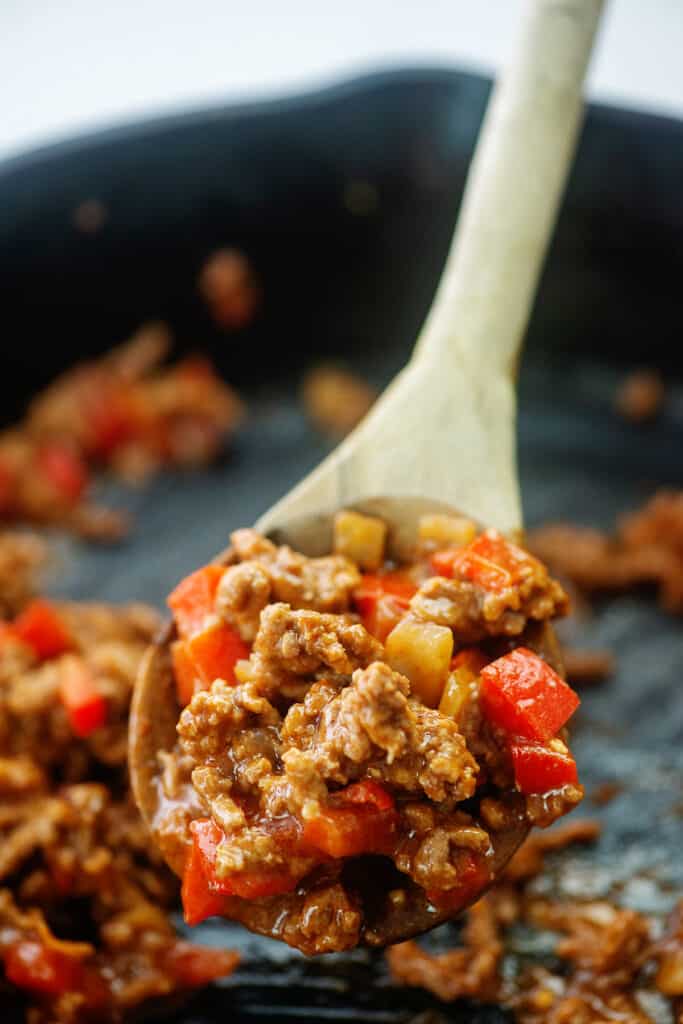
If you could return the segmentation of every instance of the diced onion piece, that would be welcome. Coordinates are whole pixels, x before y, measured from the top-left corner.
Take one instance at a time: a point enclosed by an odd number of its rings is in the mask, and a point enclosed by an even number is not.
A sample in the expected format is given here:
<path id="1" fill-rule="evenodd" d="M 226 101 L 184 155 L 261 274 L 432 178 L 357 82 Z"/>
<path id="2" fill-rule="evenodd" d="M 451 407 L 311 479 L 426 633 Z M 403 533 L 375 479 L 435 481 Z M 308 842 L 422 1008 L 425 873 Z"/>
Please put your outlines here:
<path id="1" fill-rule="evenodd" d="M 666 951 L 661 959 L 659 969 L 655 979 L 656 987 L 665 995 L 671 998 L 683 996 L 683 949 L 673 949 Z"/>
<path id="2" fill-rule="evenodd" d="M 463 546 L 468 544 L 476 537 L 476 525 L 472 520 L 465 517 L 440 514 L 428 514 L 420 517 L 418 525 L 418 540 L 423 543 L 427 543 L 441 547 Z"/>
<path id="3" fill-rule="evenodd" d="M 387 530 L 386 524 L 380 518 L 367 516 L 348 510 L 337 513 L 334 522 L 334 553 L 344 555 L 356 563 L 362 570 L 369 571 L 377 570 L 383 562 Z"/>
<path id="4" fill-rule="evenodd" d="M 390 633 L 386 641 L 386 654 L 389 665 L 409 679 L 414 693 L 427 706 L 436 708 L 442 695 L 448 676 L 453 647 L 453 634 L 449 628 L 428 622 L 419 622 L 405 617 Z"/>
<path id="5" fill-rule="evenodd" d="M 441 714 L 452 718 L 457 722 L 464 711 L 472 695 L 472 678 L 465 672 L 461 670 L 455 670 L 449 674 L 448 678 L 439 703 L 439 710 Z"/>
<path id="6" fill-rule="evenodd" d="M 233 670 L 236 683 L 241 684 L 248 682 L 252 675 L 253 670 L 250 661 L 243 657 L 236 662 Z"/>

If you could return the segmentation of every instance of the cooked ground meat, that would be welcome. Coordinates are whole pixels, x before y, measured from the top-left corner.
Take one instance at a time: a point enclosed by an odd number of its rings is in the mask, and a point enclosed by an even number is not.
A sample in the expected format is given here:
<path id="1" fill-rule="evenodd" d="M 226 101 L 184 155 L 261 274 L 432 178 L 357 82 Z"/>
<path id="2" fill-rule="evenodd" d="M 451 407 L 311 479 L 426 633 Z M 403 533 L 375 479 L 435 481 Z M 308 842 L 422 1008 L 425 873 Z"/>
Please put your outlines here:
<path id="1" fill-rule="evenodd" d="M 614 534 L 610 535 L 591 528 L 566 524 L 548 525 L 531 532 L 528 539 L 530 548 L 556 572 L 587 592 L 621 591 L 641 585 L 656 585 L 661 606 L 677 615 L 683 611 L 683 493 L 676 491 L 660 491 L 640 509 L 621 519 Z"/>
<path id="2" fill-rule="evenodd" d="M 445 1003 L 466 997 L 486 1001 L 496 1001 L 500 985 L 499 969 L 503 953 L 495 904 L 484 897 L 469 910 L 463 933 L 463 947 L 435 956 L 427 953 L 414 940 L 399 944 L 387 950 L 387 958 L 393 977 L 404 985 L 427 988 Z"/>
<path id="3" fill-rule="evenodd" d="M 137 482 L 166 465 L 197 466 L 213 461 L 240 418 L 242 404 L 206 361 L 196 358 L 185 359 L 170 367 L 160 367 L 170 345 L 169 332 L 163 325 L 153 324 L 141 328 L 127 343 L 97 360 L 74 367 L 57 379 L 32 402 L 23 421 L 0 434 L 0 520 L 61 525 L 91 539 L 115 540 L 126 530 L 127 518 L 118 512 L 91 504 L 87 496 L 93 470 L 107 468 L 128 481 Z"/>
<path id="4" fill-rule="evenodd" d="M 367 669 L 355 671 L 348 686 L 332 697 L 328 686 L 325 703 L 318 699 L 321 684 L 314 684 L 303 703 L 290 708 L 281 730 L 283 748 L 282 759 L 286 770 L 294 751 L 306 751 L 309 762 L 325 781 L 344 785 L 363 777 L 386 783 L 394 790 L 409 793 L 424 793 L 435 802 L 464 800 L 474 795 L 477 767 L 455 722 L 411 698 L 409 681 L 382 662 L 373 662 Z"/>
<path id="5" fill-rule="evenodd" d="M 316 427 L 325 432 L 337 437 L 342 437 L 349 433 L 367 413 L 376 399 L 377 393 L 366 381 L 348 371 L 332 365 L 320 365 L 309 371 L 304 378 L 301 394 L 305 411 Z"/>
<path id="6" fill-rule="evenodd" d="M 18 613 L 36 591 L 39 572 L 44 568 L 47 561 L 47 546 L 41 538 L 31 533 L 9 530 L 0 532 L 0 616 L 10 617 Z"/>
<path id="7" fill-rule="evenodd" d="M 545 856 L 571 843 L 596 841 L 600 831 L 596 822 L 577 821 L 544 834 L 533 834 L 509 864 L 502 882 L 468 911 L 459 947 L 435 957 L 412 941 L 392 947 L 386 955 L 394 979 L 407 985 L 425 987 L 445 1002 L 465 997 L 511 1010 L 518 1024 L 605 1024 L 616 1019 L 636 1024 L 654 1024 L 638 996 L 652 987 L 675 1001 L 683 992 L 683 904 L 674 909 L 660 939 L 647 917 L 605 901 L 567 902 L 538 897 L 532 884 L 543 868 Z M 565 965 L 557 973 L 536 965 L 523 967 L 524 959 L 511 962 L 512 970 L 503 971 L 503 959 L 509 940 L 511 927 L 521 922 L 529 929 L 558 932 L 555 954 Z"/>
<path id="8" fill-rule="evenodd" d="M 562 651 L 562 658 L 567 679 L 574 684 L 588 685 L 600 682 L 608 678 L 615 672 L 615 659 L 612 651 L 600 649 L 582 649 L 563 646 Z"/>
<path id="9" fill-rule="evenodd" d="M 534 572 L 520 584 L 507 587 L 501 592 L 493 592 L 485 587 L 467 580 L 433 577 L 423 584 L 412 599 L 411 608 L 416 618 L 452 628 L 461 644 L 476 644 L 488 636 L 517 636 L 523 632 L 529 620 L 544 621 L 565 614 L 568 608 L 567 597 L 559 583 L 551 578 L 541 563 L 535 561 Z"/>
<path id="10" fill-rule="evenodd" d="M 227 569 L 219 584 L 216 601 L 216 613 L 237 630 L 243 640 L 253 644 L 259 626 L 260 614 L 270 601 L 272 590 L 271 579 L 265 568 L 255 561 L 246 561 Z"/>
<path id="11" fill-rule="evenodd" d="M 258 308 L 260 300 L 260 290 L 249 262 L 243 253 L 234 248 L 222 248 L 212 253 L 207 259 L 200 272 L 198 280 L 198 289 L 206 302 L 212 317 L 217 325 L 225 330 L 236 330 L 244 327 L 251 322 Z"/>
<path id="12" fill-rule="evenodd" d="M 665 397 L 665 388 L 662 374 L 657 370 L 642 369 L 631 373 L 620 384 L 615 399 L 615 407 L 618 413 L 626 419 L 636 423 L 644 422 L 655 418 L 660 411 Z"/>
<path id="13" fill-rule="evenodd" d="M 346 616 L 327 614 L 306 610 L 293 611 L 286 603 L 268 605 L 261 614 L 250 661 L 241 670 L 241 678 L 256 680 L 260 690 L 264 693 L 289 697 L 301 695 L 310 685 L 310 675 L 323 671 L 340 675 L 349 674 L 357 667 L 367 665 L 381 654 L 382 648 L 359 623 Z"/>
<path id="14" fill-rule="evenodd" d="M 177 882 L 158 856 L 129 793 L 126 764 L 128 705 L 140 658 L 160 622 L 156 611 L 141 605 L 121 606 L 31 601 L 12 622 L 3 623 L 0 639 L 0 974 L 4 971 L 3 1010 L 17 1001 L 27 1003 L 31 1024 L 90 1024 L 93 1020 L 119 1022 L 126 1013 L 145 1008 L 149 1001 L 194 988 L 235 969 L 236 954 L 194 947 L 178 938 L 167 916 L 178 900 Z M 60 939 L 66 921 L 70 942 Z"/>
<path id="15" fill-rule="evenodd" d="M 231 535 L 233 549 L 239 562 L 221 581 L 216 609 L 238 628 L 244 604 L 254 604 L 250 621 L 250 632 L 255 634 L 260 612 L 270 601 L 287 603 L 295 609 L 304 608 L 321 612 L 341 613 L 349 610 L 352 592 L 360 584 L 360 575 L 356 566 L 347 558 L 339 554 L 316 558 L 307 558 L 286 545 L 277 547 L 251 529 L 240 529 Z M 266 579 L 269 585 L 266 597 Z"/>
<path id="16" fill-rule="evenodd" d="M 261 614 L 260 627 L 254 642 L 254 652 L 260 662 L 294 675 L 311 675 L 320 670 L 328 669 L 339 675 L 346 675 L 380 657 L 383 652 L 381 644 L 372 637 L 362 625 L 344 617 L 307 610 L 292 611 L 288 605 L 279 603 L 271 605 Z"/>
<path id="17" fill-rule="evenodd" d="M 514 725 L 492 694 L 507 687 L 504 705 L 518 684 L 513 662 L 517 657 L 547 691 L 559 729 L 577 700 L 546 663 L 507 638 L 533 637 L 537 624 L 564 610 L 566 595 L 538 561 L 493 532 L 479 535 L 460 520 L 428 519 L 415 562 L 398 569 L 384 564 L 385 524 L 354 512 L 340 514 L 335 525 L 335 554 L 312 559 L 246 529 L 234 533 L 225 569 L 210 565 L 179 585 L 170 598 L 179 637 L 171 645 L 181 710 L 176 750 L 161 751 L 163 794 L 154 827 L 166 854 L 185 859 L 185 913 L 191 924 L 220 911 L 313 953 L 348 948 L 362 937 L 370 878 L 352 866 L 359 857 L 383 858 L 395 901 L 420 898 L 424 905 L 455 911 L 489 883 L 496 842 L 523 822 L 544 827 L 576 805 L 582 794 L 571 755 L 557 737 L 541 756 L 559 759 L 551 785 L 533 773 L 537 748 L 517 750 L 511 735 L 528 728 L 519 718 Z M 433 533 L 462 541 L 439 551 L 427 542 Z M 532 758 L 521 785 L 516 773 Z M 433 562 L 452 576 L 434 576 Z M 491 663 L 491 680 L 478 676 Z M 327 921 L 324 935 L 311 922 Z"/>

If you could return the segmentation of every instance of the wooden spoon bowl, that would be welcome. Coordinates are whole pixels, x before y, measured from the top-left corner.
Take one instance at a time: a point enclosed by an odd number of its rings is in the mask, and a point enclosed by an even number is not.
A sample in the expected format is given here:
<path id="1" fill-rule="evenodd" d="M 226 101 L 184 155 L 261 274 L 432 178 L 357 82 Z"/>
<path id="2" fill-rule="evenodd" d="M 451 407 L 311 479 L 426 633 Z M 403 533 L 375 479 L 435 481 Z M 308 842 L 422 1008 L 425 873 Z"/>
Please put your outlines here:
<path id="1" fill-rule="evenodd" d="M 188 850 L 184 843 L 163 827 L 174 811 L 173 803 L 163 795 L 161 753 L 173 751 L 176 743 L 176 725 L 182 709 L 177 702 L 169 646 L 174 638 L 174 628 L 169 626 L 145 655 L 135 692 L 131 715 L 131 769 L 134 794 L 144 818 L 173 871 L 182 876 Z M 363 917 L 362 944 L 375 947 L 387 945 L 422 933 L 453 917 L 484 892 L 483 888 L 457 909 L 439 910 L 430 903 L 421 887 L 401 882 L 402 901 L 391 900 L 389 891 L 397 886 L 388 861 L 363 858 L 351 883 L 362 904 Z M 443 503 L 425 500 L 377 498 L 358 503 L 355 510 L 382 517 L 389 525 L 388 556 L 397 562 L 408 561 L 414 546 L 419 516 L 432 512 L 455 512 Z M 332 517 L 318 515 L 273 532 L 271 540 L 288 544 L 312 558 L 330 552 L 332 544 Z M 522 801 L 509 792 L 505 798 L 520 812 L 507 829 L 491 834 L 493 853 L 490 863 L 492 879 L 497 878 L 529 832 Z M 277 923 L 290 898 L 274 899 L 257 916 L 244 901 L 235 900 L 229 916 L 262 933 L 277 937 Z M 553 628 L 545 624 L 528 626 L 522 641 L 560 671 L 562 666 Z M 179 800 L 184 810 L 193 795 L 186 789 Z M 205 813 L 196 805 L 196 816 Z M 225 553 L 215 561 L 227 561 Z"/>

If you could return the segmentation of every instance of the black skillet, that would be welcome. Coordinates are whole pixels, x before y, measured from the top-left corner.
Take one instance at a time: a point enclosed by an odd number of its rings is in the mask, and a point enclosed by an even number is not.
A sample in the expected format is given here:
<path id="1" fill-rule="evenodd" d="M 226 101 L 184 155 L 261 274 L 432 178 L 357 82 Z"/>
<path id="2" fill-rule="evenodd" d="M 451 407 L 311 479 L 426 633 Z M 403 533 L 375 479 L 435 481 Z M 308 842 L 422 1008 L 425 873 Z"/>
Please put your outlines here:
<path id="1" fill-rule="evenodd" d="M 73 360 L 108 348 L 147 317 L 168 319 L 183 349 L 208 348 L 226 374 L 250 398 L 251 416 L 223 465 L 199 477 L 168 476 L 140 494 L 109 488 L 109 497 L 133 509 L 137 525 L 127 545 L 110 551 L 66 544 L 68 557 L 55 589 L 75 596 L 160 601 L 178 578 L 221 548 L 230 529 L 254 519 L 323 455 L 327 443 L 307 426 L 294 396 L 300 371 L 314 359 L 341 358 L 382 385 L 403 364 L 433 293 L 456 217 L 454 182 L 462 184 L 489 90 L 486 79 L 453 71 L 407 71 L 371 76 L 306 96 L 237 108 L 221 108 L 124 127 L 38 151 L 0 165 L 0 299 L 4 316 L 0 374 L 3 417 L 10 419 L 34 389 Z M 603 525 L 662 485 L 683 486 L 680 282 L 683 278 L 683 125 L 674 119 L 591 106 L 531 327 L 521 382 L 520 457 L 527 522 L 563 517 Z M 572 738 L 588 793 L 597 783 L 620 779 L 626 788 L 610 805 L 599 809 L 587 799 L 582 813 L 601 816 L 606 832 L 595 850 L 567 854 L 556 864 L 558 889 L 575 896 L 609 893 L 653 913 L 667 908 L 683 890 L 681 783 L 683 776 L 683 705 L 679 681 L 683 642 L 680 623 L 657 611 L 648 594 L 611 601 L 582 624 L 582 641 L 615 647 L 620 662 L 616 679 L 586 694 Z M 366 952 L 308 962 L 290 951 L 219 922 L 196 930 L 201 941 L 239 945 L 248 954 L 244 966 L 225 986 L 207 991 L 176 1018 L 188 1023 L 329 1020 L 337 1022 L 502 1021 L 501 1011 L 457 1005 L 443 1008 L 426 995 L 389 984 L 381 959 Z M 196 274 L 209 251 L 224 243 L 244 247 L 261 278 L 267 301 L 251 328 L 227 337 L 214 329 L 196 291 Z M 612 394 L 622 372 L 638 363 L 662 365 L 672 385 L 667 406 L 657 424 L 642 429 L 624 424 L 612 413 Z M 86 235 L 74 226 L 75 210 L 84 199 L 98 199 L 107 213 L 101 230 Z M 454 939 L 453 927 L 428 940 L 438 949 Z M 522 936 L 514 955 L 526 955 Z"/>

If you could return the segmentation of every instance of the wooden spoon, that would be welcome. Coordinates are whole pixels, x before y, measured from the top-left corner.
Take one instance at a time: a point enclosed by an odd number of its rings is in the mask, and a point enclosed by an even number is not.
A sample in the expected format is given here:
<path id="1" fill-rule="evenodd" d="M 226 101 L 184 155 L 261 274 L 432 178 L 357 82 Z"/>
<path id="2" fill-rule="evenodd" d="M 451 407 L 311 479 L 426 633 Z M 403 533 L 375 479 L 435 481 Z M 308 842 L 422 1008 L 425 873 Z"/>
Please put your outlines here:
<path id="1" fill-rule="evenodd" d="M 603 0 L 531 0 L 515 59 L 494 89 L 471 168 L 455 235 L 439 288 L 410 363 L 396 378 L 362 423 L 325 461 L 259 520 L 257 528 L 311 556 L 330 551 L 332 515 L 343 506 L 377 513 L 390 523 L 393 552 L 400 555 L 414 536 L 418 515 L 437 509 L 458 510 L 482 523 L 509 533 L 522 527 L 515 452 L 515 379 L 518 354 L 575 144 L 582 108 L 581 89 Z M 172 868 L 182 874 L 185 850 L 157 834 L 161 802 L 159 752 L 173 749 L 178 715 L 166 638 L 147 653 L 138 678 L 131 714 L 130 771 L 136 800 Z M 432 928 L 453 913 L 436 911 L 419 892 L 400 911 L 385 900 L 364 909 L 364 942 L 381 946 Z M 527 834 L 521 816 L 518 825 L 494 837 L 494 875 L 499 873 Z M 538 634 L 534 646 L 553 662 L 558 660 L 551 630 Z M 255 930 L 277 935 L 274 916 L 246 923 Z M 240 919 L 240 900 L 233 916 Z"/>

